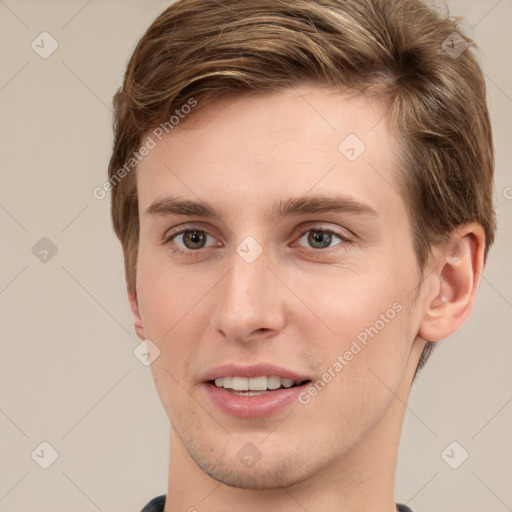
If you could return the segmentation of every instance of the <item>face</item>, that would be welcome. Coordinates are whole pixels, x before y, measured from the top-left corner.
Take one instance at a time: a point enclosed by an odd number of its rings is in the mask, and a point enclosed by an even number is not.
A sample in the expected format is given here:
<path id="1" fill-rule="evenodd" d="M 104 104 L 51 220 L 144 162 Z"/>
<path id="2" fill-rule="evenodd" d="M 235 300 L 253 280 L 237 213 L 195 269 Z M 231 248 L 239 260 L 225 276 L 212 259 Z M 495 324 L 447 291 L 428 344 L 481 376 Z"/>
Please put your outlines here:
<path id="1" fill-rule="evenodd" d="M 138 173 L 140 232 L 136 288 L 141 327 L 139 334 L 151 340 L 161 352 L 151 365 L 157 389 L 171 423 L 171 442 L 182 447 L 199 468 L 220 482 L 236 487 L 257 489 L 287 486 L 316 476 L 358 453 L 390 425 L 396 395 L 405 395 L 404 379 L 416 365 L 411 356 L 420 320 L 419 302 L 415 300 L 420 274 L 413 248 L 410 221 L 397 185 L 393 134 L 386 118 L 386 104 L 309 85 L 269 95 L 231 98 L 208 105 L 172 131 L 140 162 Z"/>

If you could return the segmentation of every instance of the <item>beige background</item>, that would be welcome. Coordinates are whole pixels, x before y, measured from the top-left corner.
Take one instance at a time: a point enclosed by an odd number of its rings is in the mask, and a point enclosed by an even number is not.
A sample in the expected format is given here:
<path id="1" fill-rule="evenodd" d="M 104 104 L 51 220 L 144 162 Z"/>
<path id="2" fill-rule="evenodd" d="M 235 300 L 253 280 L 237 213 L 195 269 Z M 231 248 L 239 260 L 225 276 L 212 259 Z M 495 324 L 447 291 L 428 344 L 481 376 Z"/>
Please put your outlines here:
<path id="1" fill-rule="evenodd" d="M 0 512 L 113 511 L 138 511 L 151 498 L 166 491 L 168 423 L 153 386 L 150 371 L 132 355 L 137 343 L 124 290 L 121 250 L 110 225 L 108 200 L 95 200 L 91 191 L 104 182 L 112 139 L 110 102 L 135 43 L 153 19 L 168 5 L 169 1 L 0 0 L 0 33 L 3 63 L 0 69 L 1 155 L 0 222 L 2 233 L 2 264 L 0 268 L 1 353 L 0 360 Z M 481 58 L 488 81 L 497 155 L 496 192 L 500 233 L 489 259 L 471 320 L 454 336 L 442 343 L 412 391 L 400 452 L 395 496 L 419 512 L 455 510 L 469 512 L 512 510 L 512 381 L 510 367 L 512 359 L 512 274 L 511 269 L 512 189 L 510 128 L 512 119 L 512 0 L 450 1 L 452 12 L 467 16 L 466 26 L 482 48 Z M 42 31 L 48 31 L 60 46 L 48 59 L 42 59 L 30 46 Z M 469 458 L 457 469 L 450 468 L 440 455 L 453 440 L 469 452 Z M 44 264 L 31 250 L 42 237 L 50 238 L 58 252 Z M 38 446 L 46 440 L 60 455 L 47 470 L 35 463 L 49 461 L 49 450 Z M 451 452 L 452 460 L 461 456 L 461 447 Z"/>

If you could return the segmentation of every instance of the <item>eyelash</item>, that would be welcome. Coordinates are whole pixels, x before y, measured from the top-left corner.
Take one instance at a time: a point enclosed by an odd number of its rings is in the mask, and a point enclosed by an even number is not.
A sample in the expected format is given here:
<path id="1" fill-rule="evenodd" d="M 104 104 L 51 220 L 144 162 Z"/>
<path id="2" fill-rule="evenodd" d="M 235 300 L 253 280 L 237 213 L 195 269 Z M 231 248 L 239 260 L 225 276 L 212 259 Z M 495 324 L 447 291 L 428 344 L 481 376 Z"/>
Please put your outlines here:
<path id="1" fill-rule="evenodd" d="M 339 245 L 347 246 L 352 244 L 353 240 L 336 231 L 326 228 L 320 228 L 308 227 L 308 229 L 301 231 L 297 239 L 298 241 L 306 234 L 310 232 L 324 233 L 336 236 L 342 241 L 334 246 L 321 249 L 308 248 L 302 247 L 309 253 L 314 253 L 317 255 L 321 253 L 325 254 L 331 252 L 331 250 Z M 187 226 L 167 236 L 165 236 L 163 241 L 164 245 L 170 244 L 174 239 L 180 235 L 188 232 L 197 231 L 205 234 L 214 238 L 213 236 L 204 229 Z M 202 248 L 194 250 L 184 250 L 175 246 L 170 246 L 173 253 L 179 254 L 187 256 L 192 256 L 194 253 L 199 254 Z"/>

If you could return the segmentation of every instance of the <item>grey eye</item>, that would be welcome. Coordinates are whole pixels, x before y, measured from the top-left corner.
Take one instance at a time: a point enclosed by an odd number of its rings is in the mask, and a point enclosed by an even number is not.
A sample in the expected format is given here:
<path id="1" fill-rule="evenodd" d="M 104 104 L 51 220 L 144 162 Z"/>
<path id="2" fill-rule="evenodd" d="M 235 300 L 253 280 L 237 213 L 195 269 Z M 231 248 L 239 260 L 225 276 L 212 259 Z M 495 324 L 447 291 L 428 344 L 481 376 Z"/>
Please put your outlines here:
<path id="1" fill-rule="evenodd" d="M 306 246 L 305 244 L 310 247 L 316 249 L 324 249 L 332 246 L 333 245 L 337 245 L 343 241 L 341 237 L 329 231 L 319 230 L 308 230 L 299 240 L 299 245 Z M 338 239 L 340 241 L 332 245 L 334 239 Z"/>

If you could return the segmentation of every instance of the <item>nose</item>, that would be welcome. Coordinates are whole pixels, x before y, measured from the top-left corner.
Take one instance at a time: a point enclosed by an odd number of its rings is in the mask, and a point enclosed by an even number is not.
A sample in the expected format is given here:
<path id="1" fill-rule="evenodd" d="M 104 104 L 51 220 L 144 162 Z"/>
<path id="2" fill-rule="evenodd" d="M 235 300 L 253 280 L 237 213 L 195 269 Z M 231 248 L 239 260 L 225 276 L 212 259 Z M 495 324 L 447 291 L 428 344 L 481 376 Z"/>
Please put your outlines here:
<path id="1" fill-rule="evenodd" d="M 218 302 L 211 319 L 212 327 L 226 339 L 238 343 L 243 343 L 260 339 L 268 339 L 274 336 L 282 330 L 285 324 L 286 316 L 283 290 L 282 285 L 276 275 L 275 269 L 271 270 L 265 251 L 254 261 L 249 263 L 236 253 L 233 253 L 231 270 L 223 280 L 218 288 L 216 298 Z"/>

